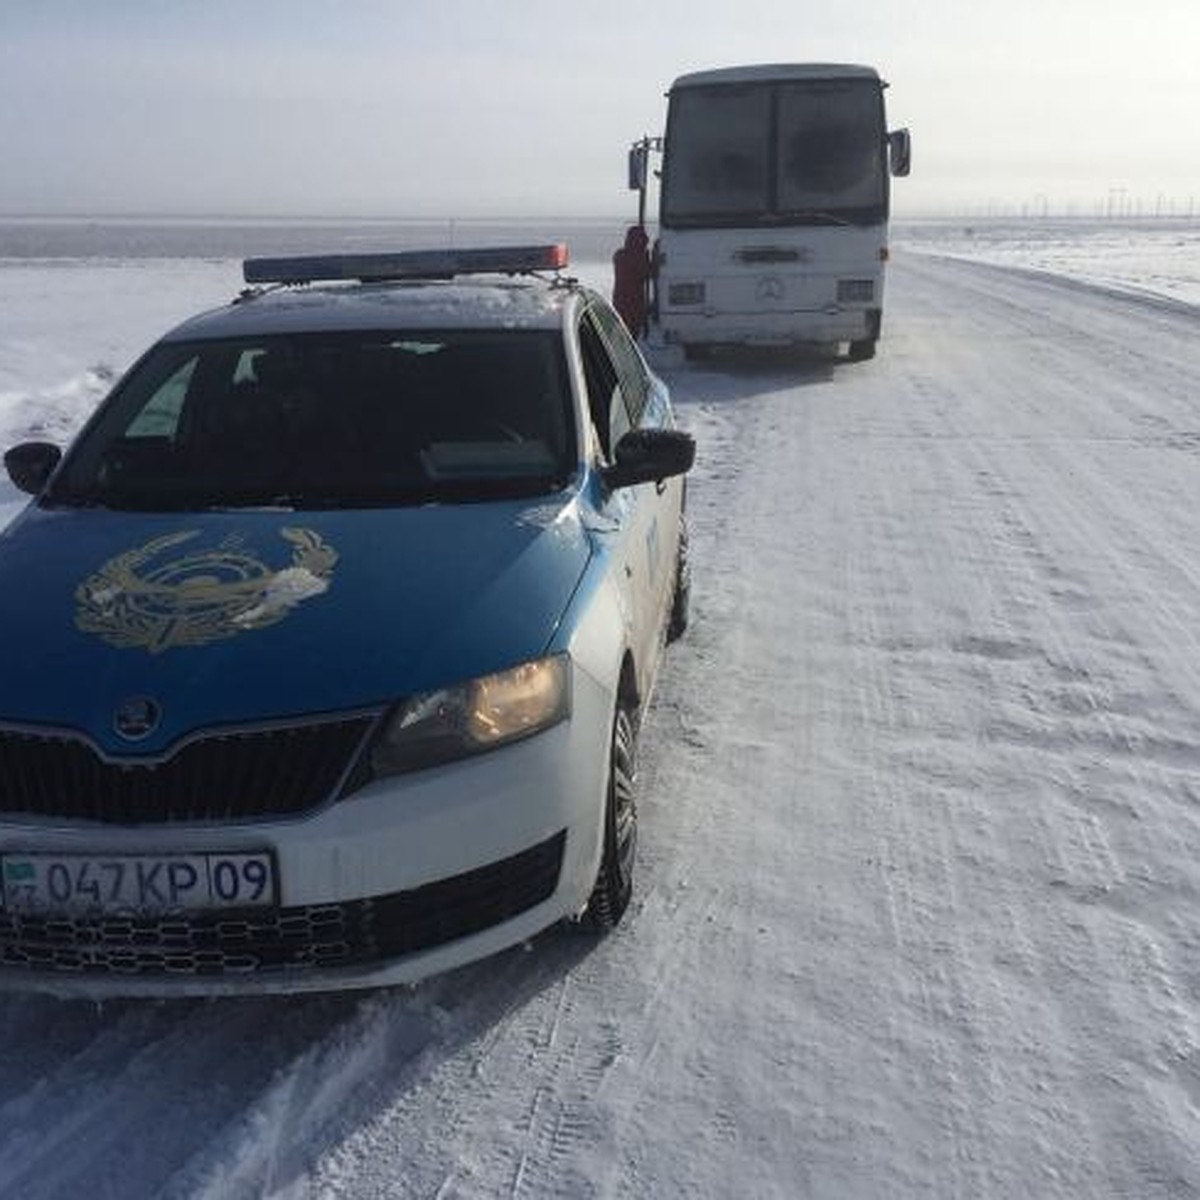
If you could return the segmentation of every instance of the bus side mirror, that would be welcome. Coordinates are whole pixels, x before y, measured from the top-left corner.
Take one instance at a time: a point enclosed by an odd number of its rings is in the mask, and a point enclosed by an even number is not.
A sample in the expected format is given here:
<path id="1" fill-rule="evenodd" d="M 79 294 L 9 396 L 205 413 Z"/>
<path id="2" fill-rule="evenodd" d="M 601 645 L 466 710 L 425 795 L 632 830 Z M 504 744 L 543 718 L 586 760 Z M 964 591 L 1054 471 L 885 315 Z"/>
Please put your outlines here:
<path id="1" fill-rule="evenodd" d="M 628 152 L 628 189 L 634 191 L 644 191 L 648 181 L 648 148 L 644 142 L 640 142 L 633 145 Z"/>
<path id="2" fill-rule="evenodd" d="M 888 133 L 888 145 L 891 174 L 898 177 L 908 176 L 911 169 L 911 139 L 909 130 L 905 128 Z"/>

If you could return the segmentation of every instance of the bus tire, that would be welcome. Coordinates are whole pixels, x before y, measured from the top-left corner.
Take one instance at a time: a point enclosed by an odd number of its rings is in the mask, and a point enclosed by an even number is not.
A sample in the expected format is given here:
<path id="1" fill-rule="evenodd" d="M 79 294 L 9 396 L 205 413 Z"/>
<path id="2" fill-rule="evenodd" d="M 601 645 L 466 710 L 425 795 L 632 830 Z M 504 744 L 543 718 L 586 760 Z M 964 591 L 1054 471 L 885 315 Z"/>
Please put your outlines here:
<path id="1" fill-rule="evenodd" d="M 881 330 L 882 311 L 878 309 L 868 310 L 866 324 L 866 336 L 861 339 L 850 341 L 848 356 L 850 361 L 857 362 L 869 360 L 875 356 L 877 343 Z"/>

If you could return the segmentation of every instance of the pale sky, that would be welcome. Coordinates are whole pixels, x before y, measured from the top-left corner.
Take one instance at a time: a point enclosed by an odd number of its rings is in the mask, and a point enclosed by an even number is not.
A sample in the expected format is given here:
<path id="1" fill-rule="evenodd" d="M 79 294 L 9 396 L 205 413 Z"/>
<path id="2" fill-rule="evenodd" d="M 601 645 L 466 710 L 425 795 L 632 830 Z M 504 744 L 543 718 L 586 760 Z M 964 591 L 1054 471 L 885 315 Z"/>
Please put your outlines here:
<path id="1" fill-rule="evenodd" d="M 665 89 L 685 71 L 754 62 L 840 61 L 873 65 L 888 81 L 889 124 L 910 127 L 914 141 L 914 174 L 894 187 L 896 214 L 1062 208 L 1200 211 L 1200 0 L 865 0 L 841 4 L 818 0 L 614 0 L 591 3 L 531 0 L 0 0 L 0 214 L 109 214 L 387 216 L 624 215 L 635 203 L 625 188 L 625 150 L 637 136 L 662 132 Z"/>

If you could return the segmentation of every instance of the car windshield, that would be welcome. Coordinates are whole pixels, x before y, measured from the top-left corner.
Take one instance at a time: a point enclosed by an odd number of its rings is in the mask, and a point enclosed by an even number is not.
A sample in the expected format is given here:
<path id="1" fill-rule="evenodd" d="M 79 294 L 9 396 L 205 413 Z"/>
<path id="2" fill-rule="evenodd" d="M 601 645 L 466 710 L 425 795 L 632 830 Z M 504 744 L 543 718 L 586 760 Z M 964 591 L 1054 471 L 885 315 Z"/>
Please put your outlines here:
<path id="1" fill-rule="evenodd" d="M 544 492 L 562 487 L 574 466 L 575 444 L 561 337 L 551 330 L 422 332 L 307 334 L 212 341 L 160 343 L 137 365 L 105 403 L 72 450 L 45 501 L 51 504 L 158 510 L 259 506 L 315 508 L 478 500 Z"/>

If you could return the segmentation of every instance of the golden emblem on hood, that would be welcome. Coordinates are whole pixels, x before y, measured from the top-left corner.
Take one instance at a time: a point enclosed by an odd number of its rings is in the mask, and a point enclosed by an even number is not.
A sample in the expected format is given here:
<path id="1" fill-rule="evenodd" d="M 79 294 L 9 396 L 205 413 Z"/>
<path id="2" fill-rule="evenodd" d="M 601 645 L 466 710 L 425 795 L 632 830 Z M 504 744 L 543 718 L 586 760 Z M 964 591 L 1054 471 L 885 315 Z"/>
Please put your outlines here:
<path id="1" fill-rule="evenodd" d="M 200 536 L 197 530 L 168 534 L 110 560 L 75 590 L 77 628 L 97 635 L 110 644 L 122 648 L 143 648 L 155 655 L 173 647 L 198 646 L 277 623 L 301 602 L 327 591 L 339 555 L 312 530 L 285 527 L 279 533 L 293 546 L 291 564 L 276 571 L 246 551 L 240 537 L 226 538 L 215 550 L 193 550 L 174 558 L 168 552 Z"/>

